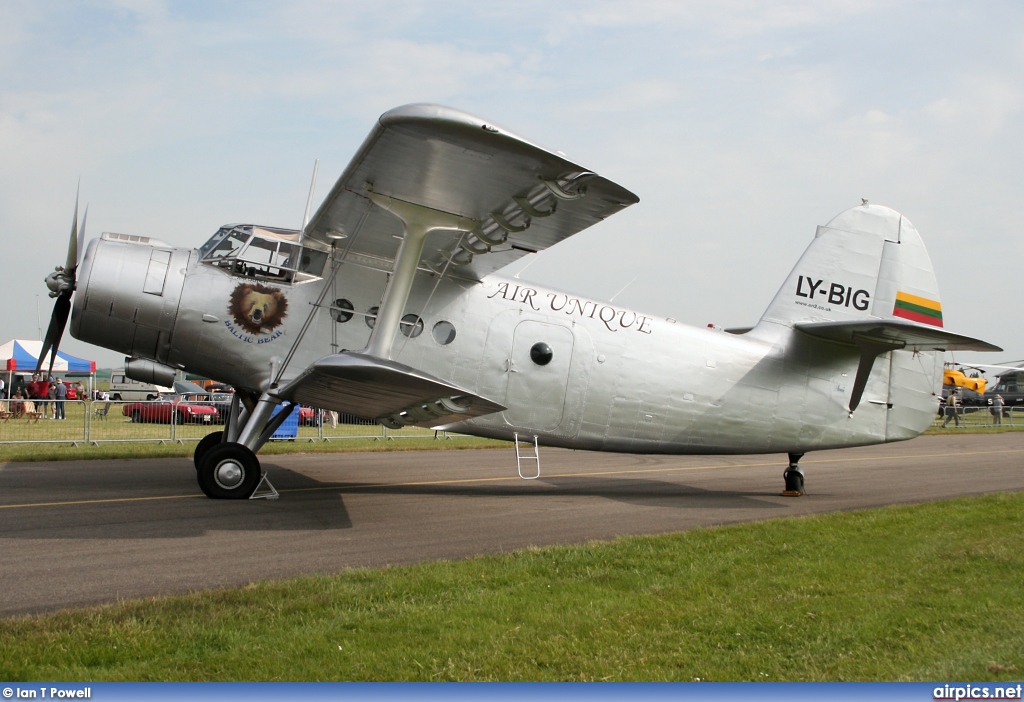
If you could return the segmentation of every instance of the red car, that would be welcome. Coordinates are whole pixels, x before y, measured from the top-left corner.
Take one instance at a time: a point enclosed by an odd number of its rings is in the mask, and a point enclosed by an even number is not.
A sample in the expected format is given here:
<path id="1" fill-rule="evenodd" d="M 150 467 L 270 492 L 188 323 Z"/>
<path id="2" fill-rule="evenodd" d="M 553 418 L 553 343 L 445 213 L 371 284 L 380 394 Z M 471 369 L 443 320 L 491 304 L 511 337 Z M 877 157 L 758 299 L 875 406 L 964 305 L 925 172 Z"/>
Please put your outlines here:
<path id="1" fill-rule="evenodd" d="M 212 424 L 217 421 L 218 415 L 217 408 L 211 404 L 201 404 L 190 402 L 188 396 L 176 395 L 169 399 L 153 402 L 138 402 L 123 405 L 123 414 L 131 418 L 132 422 L 139 423 L 171 423 L 172 413 L 176 424 Z"/>
<path id="2" fill-rule="evenodd" d="M 317 426 L 322 420 L 322 411 L 303 405 L 299 406 L 299 424 L 303 426 Z"/>

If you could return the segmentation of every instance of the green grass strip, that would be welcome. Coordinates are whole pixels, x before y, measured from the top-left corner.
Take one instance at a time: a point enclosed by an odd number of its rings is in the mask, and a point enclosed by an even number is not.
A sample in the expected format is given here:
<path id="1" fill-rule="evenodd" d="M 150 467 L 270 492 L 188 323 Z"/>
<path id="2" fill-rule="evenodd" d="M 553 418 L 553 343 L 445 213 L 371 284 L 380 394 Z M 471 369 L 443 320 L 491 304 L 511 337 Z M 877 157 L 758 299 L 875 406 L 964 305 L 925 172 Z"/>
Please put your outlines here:
<path id="1" fill-rule="evenodd" d="M 1000 494 L 931 504 L 777 520 L 661 536 L 623 538 L 613 542 L 527 550 L 501 555 L 252 585 L 241 588 L 0 621 L 0 679 L 12 680 L 969 680 L 1019 680 L 1024 671 L 1024 494 Z"/>

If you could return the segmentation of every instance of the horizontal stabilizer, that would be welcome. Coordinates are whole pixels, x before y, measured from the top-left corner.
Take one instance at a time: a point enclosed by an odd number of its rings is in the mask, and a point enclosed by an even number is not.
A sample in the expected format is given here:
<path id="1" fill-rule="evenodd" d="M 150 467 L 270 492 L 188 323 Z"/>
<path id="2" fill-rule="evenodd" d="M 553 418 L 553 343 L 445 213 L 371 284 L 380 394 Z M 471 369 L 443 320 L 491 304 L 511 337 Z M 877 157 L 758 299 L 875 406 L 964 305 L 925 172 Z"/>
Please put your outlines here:
<path id="1" fill-rule="evenodd" d="M 505 407 L 431 375 L 400 363 L 356 353 L 340 353 L 321 358 L 278 393 L 280 397 L 299 403 L 374 420 L 393 428 L 413 425 L 427 427 L 444 425 L 495 412 L 504 411 Z"/>
<path id="2" fill-rule="evenodd" d="M 821 322 L 802 322 L 794 324 L 795 329 L 815 337 L 855 346 L 867 344 L 889 347 L 889 349 L 952 351 L 1003 351 L 999 347 L 977 339 L 949 332 L 930 325 L 888 319 L 882 320 Z"/>
<path id="3" fill-rule="evenodd" d="M 860 361 L 851 394 L 849 409 L 851 413 L 858 407 L 875 359 L 878 355 L 898 349 L 914 351 L 947 351 L 962 350 L 985 351 L 1001 351 L 1002 349 L 986 342 L 946 331 L 941 328 L 914 322 L 888 319 L 876 320 L 821 322 L 799 322 L 792 325 L 799 331 L 814 337 L 856 347 L 860 353 Z"/>

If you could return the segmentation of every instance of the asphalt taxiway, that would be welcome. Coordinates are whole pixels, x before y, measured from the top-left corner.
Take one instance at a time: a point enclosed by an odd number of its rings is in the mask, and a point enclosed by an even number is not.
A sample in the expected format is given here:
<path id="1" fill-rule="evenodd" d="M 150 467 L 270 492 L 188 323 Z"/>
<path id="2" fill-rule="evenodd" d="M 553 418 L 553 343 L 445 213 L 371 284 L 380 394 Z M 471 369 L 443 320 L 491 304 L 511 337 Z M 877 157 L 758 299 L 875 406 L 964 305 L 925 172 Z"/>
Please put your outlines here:
<path id="1" fill-rule="evenodd" d="M 459 558 L 532 546 L 613 538 L 617 535 L 672 532 L 696 527 L 1024 489 L 1024 433 L 957 435 L 923 437 L 904 443 L 812 453 L 803 458 L 808 494 L 797 499 L 780 496 L 785 456 L 642 456 L 541 449 L 542 476 L 533 482 L 518 479 L 512 449 L 263 456 L 262 460 L 282 498 L 276 501 L 213 501 L 199 493 L 191 460 L 182 458 L 0 464 L 0 617 L 134 598 L 240 585 L 259 580 L 338 572 L 348 568 Z"/>

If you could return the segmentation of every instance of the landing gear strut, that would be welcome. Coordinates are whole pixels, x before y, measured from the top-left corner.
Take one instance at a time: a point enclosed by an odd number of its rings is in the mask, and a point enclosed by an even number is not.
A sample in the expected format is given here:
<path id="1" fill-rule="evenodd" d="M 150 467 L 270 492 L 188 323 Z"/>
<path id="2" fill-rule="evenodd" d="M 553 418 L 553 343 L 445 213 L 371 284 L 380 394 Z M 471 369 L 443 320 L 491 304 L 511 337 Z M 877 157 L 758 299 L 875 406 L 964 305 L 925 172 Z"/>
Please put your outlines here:
<path id="1" fill-rule="evenodd" d="M 788 453 L 789 465 L 783 474 L 785 484 L 785 488 L 782 494 L 785 496 L 800 496 L 804 495 L 804 475 L 798 464 L 799 460 L 803 457 L 803 453 Z"/>
<path id="2" fill-rule="evenodd" d="M 274 416 L 273 411 L 281 401 L 264 393 L 258 400 L 236 389 L 224 430 L 212 433 L 203 438 L 195 448 L 194 458 L 199 486 L 208 497 L 216 499 L 254 499 L 258 488 L 264 485 L 270 494 L 260 493 L 259 497 L 276 498 L 277 492 L 267 479 L 255 454 L 265 444 L 294 409 L 290 402 Z M 241 408 L 243 395 L 246 407 Z"/>

